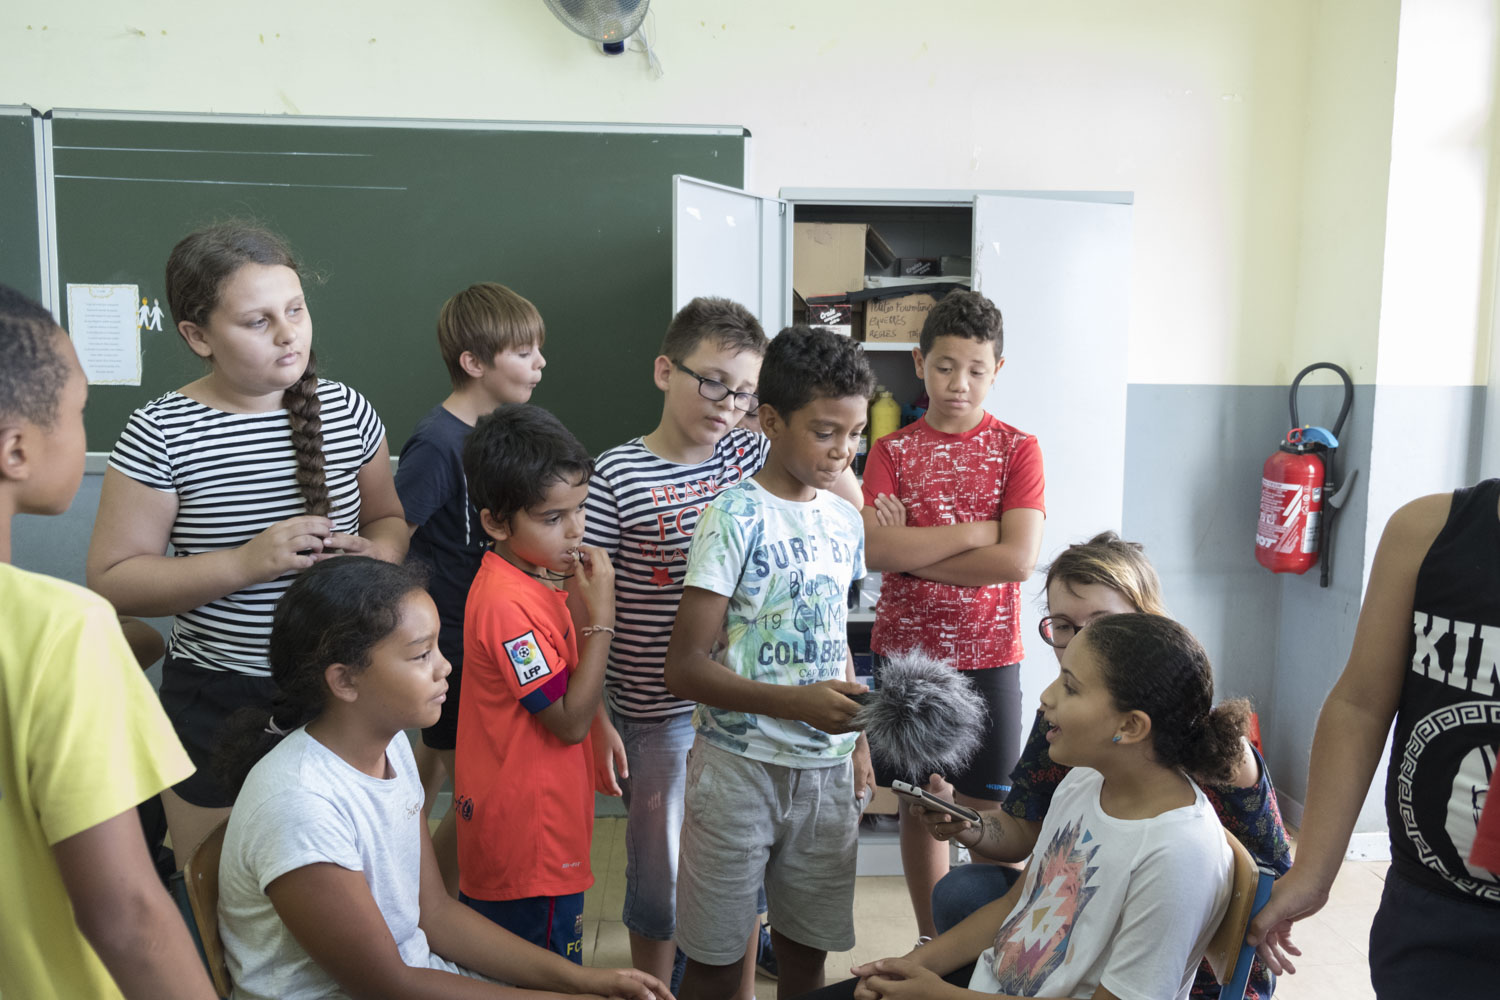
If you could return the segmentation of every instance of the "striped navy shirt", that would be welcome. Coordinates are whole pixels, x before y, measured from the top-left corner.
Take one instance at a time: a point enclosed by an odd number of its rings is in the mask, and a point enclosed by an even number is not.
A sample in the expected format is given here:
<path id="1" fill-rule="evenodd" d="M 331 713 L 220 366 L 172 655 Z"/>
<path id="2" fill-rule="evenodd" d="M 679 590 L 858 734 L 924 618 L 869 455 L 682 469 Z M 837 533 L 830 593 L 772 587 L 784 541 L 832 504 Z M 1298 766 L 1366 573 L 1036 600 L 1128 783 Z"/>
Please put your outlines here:
<path id="1" fill-rule="evenodd" d="M 306 513 L 296 480 L 296 463 L 286 409 L 244 414 L 223 412 L 173 391 L 134 411 L 109 458 L 110 467 L 154 489 L 177 494 L 178 508 L 169 538 L 175 557 L 239 547 L 276 522 Z M 170 643 L 171 654 L 209 669 L 268 676 L 267 649 L 274 606 L 297 574 L 292 570 L 275 580 L 252 585 L 176 617 Z M 339 382 L 319 380 L 326 480 L 336 531 L 353 534 L 358 532 L 360 507 L 357 473 L 373 458 L 385 436 L 381 421 L 364 396 Z"/>
<path id="2" fill-rule="evenodd" d="M 767 439 L 758 433 L 736 427 L 717 443 L 714 456 L 700 464 L 675 464 L 654 455 L 639 437 L 603 453 L 598 459 L 588 494 L 586 541 L 607 550 L 616 572 L 616 634 L 610 648 L 606 677 L 606 693 L 613 711 L 636 718 L 661 718 L 692 710 L 695 704 L 672 697 L 663 680 L 664 659 L 682 592 L 688 551 L 699 515 L 718 491 L 756 474 L 765 460 Z"/>

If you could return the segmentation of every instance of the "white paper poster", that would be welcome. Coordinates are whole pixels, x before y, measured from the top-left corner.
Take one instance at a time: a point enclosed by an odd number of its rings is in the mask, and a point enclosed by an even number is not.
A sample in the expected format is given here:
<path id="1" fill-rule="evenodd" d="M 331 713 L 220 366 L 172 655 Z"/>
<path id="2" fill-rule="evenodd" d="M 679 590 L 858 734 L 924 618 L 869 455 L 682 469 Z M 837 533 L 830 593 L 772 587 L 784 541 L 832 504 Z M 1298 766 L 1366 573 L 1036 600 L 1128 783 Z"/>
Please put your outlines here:
<path id="1" fill-rule="evenodd" d="M 146 311 L 136 285 L 101 285 L 68 283 L 67 288 L 69 332 L 89 384 L 141 385 L 140 315 Z"/>

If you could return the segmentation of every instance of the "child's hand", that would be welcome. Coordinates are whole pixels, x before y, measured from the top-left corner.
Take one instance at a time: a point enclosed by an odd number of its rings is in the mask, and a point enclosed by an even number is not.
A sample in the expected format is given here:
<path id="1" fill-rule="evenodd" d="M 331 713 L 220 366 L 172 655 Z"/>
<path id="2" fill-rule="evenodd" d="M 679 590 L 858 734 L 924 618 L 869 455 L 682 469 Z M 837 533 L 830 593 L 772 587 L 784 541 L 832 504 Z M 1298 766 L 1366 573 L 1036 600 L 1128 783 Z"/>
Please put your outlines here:
<path id="1" fill-rule="evenodd" d="M 237 550 L 246 577 L 255 582 L 268 582 L 276 579 L 288 571 L 305 569 L 313 565 L 323 553 L 328 539 L 334 534 L 332 521 L 325 517 L 302 515 L 274 523 L 252 538 Z"/>
<path id="2" fill-rule="evenodd" d="M 883 527 L 904 527 L 906 523 L 906 511 L 903 504 L 895 496 L 882 493 L 876 497 L 874 506 L 876 514 L 877 524 Z"/>
<path id="3" fill-rule="evenodd" d="M 1290 938 L 1294 922 L 1318 912 L 1328 901 L 1329 889 L 1310 876 L 1305 878 L 1294 863 L 1288 873 L 1274 883 L 1270 897 L 1266 904 L 1250 923 L 1246 937 L 1248 942 L 1255 945 L 1262 962 L 1276 975 L 1293 974 L 1297 971 L 1291 957 L 1303 954 Z"/>
<path id="4" fill-rule="evenodd" d="M 332 532 L 324 542 L 324 551 L 316 557 L 318 561 L 340 555 L 354 555 L 370 557 L 388 562 L 399 561 L 391 559 L 391 554 L 376 542 L 361 535 Z"/>
<path id="5" fill-rule="evenodd" d="M 923 823 L 928 833 L 936 840 L 947 841 L 954 838 L 963 831 L 975 827 L 970 822 L 945 812 L 934 810 L 912 803 L 907 807 L 915 817 Z M 926 789 L 939 797 L 953 802 L 955 789 L 939 775 L 933 773 L 926 785 Z"/>
<path id="6" fill-rule="evenodd" d="M 601 710 L 594 723 L 591 744 L 594 760 L 595 790 L 601 794 L 621 798 L 623 792 L 616 777 L 629 778 L 628 760 L 622 740 L 618 732 Z"/>
<path id="7" fill-rule="evenodd" d="M 607 553 L 600 547 L 580 544 L 575 572 L 567 584 L 568 589 L 575 591 L 583 600 L 590 616 L 590 624 L 613 627 L 615 623 L 615 574 Z"/>
<path id="8" fill-rule="evenodd" d="M 675 1000 L 668 987 L 655 977 L 636 969 L 587 968 L 582 971 L 586 989 L 590 992 L 612 1000 Z"/>
<path id="9" fill-rule="evenodd" d="M 855 1000 L 935 1000 L 950 988 L 933 972 L 909 958 L 886 958 L 852 968 L 851 973 L 861 979 L 853 994 Z"/>
<path id="10" fill-rule="evenodd" d="M 862 733 L 857 741 L 852 757 L 853 783 L 856 799 L 861 800 L 862 806 L 873 795 L 876 784 L 874 770 L 871 760 L 868 741 Z"/>
<path id="11" fill-rule="evenodd" d="M 851 699 L 850 695 L 866 693 L 868 689 L 866 685 L 843 679 L 834 679 L 795 688 L 796 708 L 794 718 L 826 733 L 839 734 L 853 731 L 849 724 L 855 714 L 862 707 Z"/>

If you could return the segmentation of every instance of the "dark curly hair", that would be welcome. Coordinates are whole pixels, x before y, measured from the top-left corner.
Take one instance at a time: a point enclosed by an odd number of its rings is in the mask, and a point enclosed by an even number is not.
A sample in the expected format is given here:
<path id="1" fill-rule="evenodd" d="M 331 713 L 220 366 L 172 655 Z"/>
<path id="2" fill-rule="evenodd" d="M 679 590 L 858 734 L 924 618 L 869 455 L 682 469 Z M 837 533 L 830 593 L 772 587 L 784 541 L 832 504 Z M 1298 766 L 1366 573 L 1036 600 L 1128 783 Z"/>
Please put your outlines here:
<path id="1" fill-rule="evenodd" d="M 660 353 L 677 362 L 683 362 L 704 340 L 711 340 L 717 347 L 736 353 L 747 351 L 762 356 L 767 349 L 767 339 L 760 323 L 745 306 L 726 298 L 700 296 L 693 299 L 679 310 L 671 321 L 662 341 Z"/>
<path id="2" fill-rule="evenodd" d="M 61 393 L 67 382 L 70 366 L 57 338 L 62 332 L 50 312 L 30 298 L 7 286 L 0 284 L 0 358 L 4 359 L 0 366 L 0 418 L 19 418 L 43 428 L 51 428 L 55 422 Z"/>
<path id="3" fill-rule="evenodd" d="M 1141 711 L 1151 718 L 1151 737 L 1155 759 L 1164 766 L 1180 768 L 1207 779 L 1228 780 L 1243 752 L 1241 741 L 1249 719 L 1250 702 L 1240 698 L 1213 707 L 1213 676 L 1208 656 L 1196 638 L 1180 623 L 1159 615 L 1133 613 L 1107 616 L 1090 623 L 1078 635 L 1097 656 L 1107 689 L 1120 711 Z"/>
<path id="4" fill-rule="evenodd" d="M 770 342 L 760 373 L 757 394 L 762 405 L 770 405 L 784 419 L 817 398 L 837 398 L 856 396 L 869 399 L 875 387 L 875 379 L 861 346 L 845 336 L 799 324 L 784 329 Z"/>
<path id="5" fill-rule="evenodd" d="M 512 404 L 481 418 L 464 443 L 462 460 L 470 497 L 477 510 L 488 510 L 495 521 L 502 521 L 545 500 L 547 490 L 556 482 L 565 481 L 576 484 L 587 481 L 593 470 L 593 459 L 573 434 L 548 410 L 529 404 Z"/>
<path id="6" fill-rule="evenodd" d="M 955 336 L 982 342 L 992 342 L 996 360 L 1003 356 L 1004 342 L 1003 318 L 1000 311 L 991 300 L 979 292 L 962 288 L 952 290 L 929 311 L 919 336 L 919 346 L 924 355 L 929 354 L 938 336 Z"/>
<path id="7" fill-rule="evenodd" d="M 369 665 L 371 649 L 399 627 L 403 602 L 411 592 L 425 589 L 425 575 L 418 564 L 391 564 L 368 557 L 343 556 L 321 562 L 301 573 L 280 598 L 274 614 L 268 652 L 272 679 L 277 687 L 270 708 L 249 707 L 238 710 L 226 721 L 224 737 L 215 755 L 212 768 L 225 786 L 237 793 L 252 767 L 283 738 L 274 729 L 286 733 L 315 719 L 326 705 L 328 690 L 324 675 L 327 667 L 338 662 L 360 671 Z"/>

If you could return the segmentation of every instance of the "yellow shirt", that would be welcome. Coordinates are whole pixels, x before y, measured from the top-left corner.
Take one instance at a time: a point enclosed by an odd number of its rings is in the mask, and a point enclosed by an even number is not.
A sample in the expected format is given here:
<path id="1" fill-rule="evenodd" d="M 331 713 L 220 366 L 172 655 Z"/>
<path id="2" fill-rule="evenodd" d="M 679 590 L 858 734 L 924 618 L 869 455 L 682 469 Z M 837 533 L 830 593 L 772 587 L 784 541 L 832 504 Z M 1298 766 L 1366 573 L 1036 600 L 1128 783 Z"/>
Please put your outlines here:
<path id="1" fill-rule="evenodd" d="M 191 774 L 194 769 L 129 649 L 112 608 L 103 598 L 73 584 L 0 564 L 0 901 L 0 996 L 33 1000 L 120 997 L 119 989 L 77 927 L 51 846 L 110 819 Z"/>

